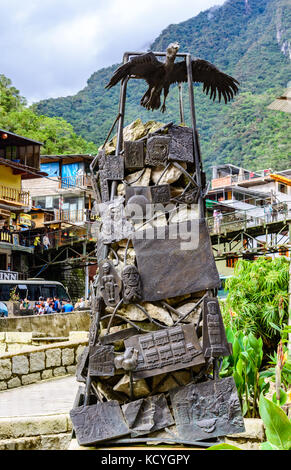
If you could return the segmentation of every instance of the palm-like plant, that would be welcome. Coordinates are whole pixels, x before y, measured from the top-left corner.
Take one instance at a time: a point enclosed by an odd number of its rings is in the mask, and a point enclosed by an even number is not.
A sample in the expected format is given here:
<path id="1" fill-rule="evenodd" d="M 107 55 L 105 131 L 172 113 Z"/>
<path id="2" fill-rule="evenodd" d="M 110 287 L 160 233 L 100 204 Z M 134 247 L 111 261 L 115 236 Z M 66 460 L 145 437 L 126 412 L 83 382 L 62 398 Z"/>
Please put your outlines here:
<path id="1" fill-rule="evenodd" d="M 226 280 L 226 287 L 229 291 L 228 296 L 222 307 L 224 323 L 239 331 L 243 331 L 246 334 L 252 333 L 257 337 L 262 337 L 265 352 L 274 351 L 280 338 L 278 331 L 274 325 L 281 327 L 287 322 L 288 316 L 288 293 L 289 271 L 289 263 L 287 259 L 282 257 L 271 259 L 261 257 L 255 261 L 239 260 L 235 267 L 234 276 Z"/>

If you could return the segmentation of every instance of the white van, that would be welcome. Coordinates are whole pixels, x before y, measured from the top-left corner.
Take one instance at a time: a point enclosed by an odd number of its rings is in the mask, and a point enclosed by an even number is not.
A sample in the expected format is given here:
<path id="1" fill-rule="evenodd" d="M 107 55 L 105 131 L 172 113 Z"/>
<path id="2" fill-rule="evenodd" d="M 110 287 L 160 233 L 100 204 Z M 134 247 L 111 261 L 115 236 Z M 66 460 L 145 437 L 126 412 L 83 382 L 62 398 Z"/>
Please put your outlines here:
<path id="1" fill-rule="evenodd" d="M 19 296 L 19 300 L 27 298 L 31 302 L 33 303 L 39 300 L 40 296 L 47 300 L 48 297 L 53 298 L 56 296 L 61 300 L 59 301 L 67 300 L 71 301 L 70 296 L 67 289 L 63 285 L 62 283 L 55 281 L 51 281 L 45 280 L 41 278 L 33 278 L 35 279 L 19 280 L 0 280 L 0 301 L 7 302 L 11 300 L 11 293 L 15 288 L 15 293 Z"/>

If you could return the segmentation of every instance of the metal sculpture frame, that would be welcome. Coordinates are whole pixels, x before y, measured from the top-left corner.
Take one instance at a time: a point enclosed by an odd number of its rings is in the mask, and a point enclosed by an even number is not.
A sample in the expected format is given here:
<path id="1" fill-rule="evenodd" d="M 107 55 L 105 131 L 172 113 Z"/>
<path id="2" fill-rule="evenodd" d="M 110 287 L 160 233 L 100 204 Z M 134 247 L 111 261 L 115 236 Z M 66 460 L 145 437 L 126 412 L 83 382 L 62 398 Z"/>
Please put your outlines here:
<path id="1" fill-rule="evenodd" d="M 196 121 L 192 69 L 191 63 L 192 58 L 190 53 L 177 53 L 177 57 L 185 59 L 187 72 L 188 95 L 190 108 L 190 117 L 193 136 L 194 175 L 190 175 L 177 161 L 166 162 L 164 173 L 171 163 L 185 175 L 189 182 L 181 195 L 185 194 L 190 184 L 194 185 L 195 199 L 198 205 L 198 219 L 205 219 L 205 176 L 202 170 L 202 163 Z M 118 310 L 124 302 L 122 297 L 110 315 L 104 315 L 104 309 L 102 319 L 110 318 L 105 336 L 99 338 L 101 345 L 109 345 L 118 339 L 126 339 L 138 334 L 147 332 L 130 320 L 117 314 Z M 163 438 L 143 437 L 125 437 L 117 439 L 109 439 L 102 445 L 116 445 L 125 443 L 129 444 L 139 442 L 167 442 L 204 447 L 210 447 L 214 442 L 192 441 L 181 439 L 165 427 L 168 437 Z M 133 77 L 127 77 L 121 82 L 118 114 L 101 149 L 104 149 L 115 126 L 117 123 L 117 139 L 115 151 L 115 156 L 119 157 L 122 153 L 126 97 L 128 80 Z M 94 346 L 98 339 L 99 324 L 103 307 L 101 307 L 102 299 L 94 300 L 93 305 L 98 306 L 92 309 L 92 322 L 89 336 L 94 339 L 89 346 Z M 213 298 L 216 292 L 212 289 L 206 289 L 206 294 L 194 305 L 192 310 L 183 315 L 166 303 L 161 302 L 166 308 L 178 315 L 178 319 L 173 326 L 177 325 L 202 303 L 206 295 Z M 121 318 L 132 327 L 116 333 L 109 333 L 114 318 Z M 92 376 L 88 372 L 85 385 L 83 406 L 89 406 L 92 387 Z M 96 192 L 97 201 L 101 202 L 101 196 L 93 173 L 99 158 L 97 154 L 90 165 L 92 184 Z M 183 90 L 182 85 L 178 83 L 180 119 L 184 123 L 184 107 L 182 94 Z M 111 188 L 109 192 L 109 200 L 113 201 L 117 193 L 117 186 L 120 180 L 110 180 Z M 150 317 L 146 310 L 136 302 L 135 306 L 146 315 L 149 321 L 162 328 L 168 328 Z M 131 56 L 138 56 L 144 54 L 143 52 L 125 52 L 123 58 L 123 64 L 127 63 Z M 213 380 L 218 379 L 218 358 L 213 358 Z M 103 243 L 103 259 L 107 259 L 111 248 L 109 243 Z M 134 400 L 132 372 L 129 368 L 130 386 L 130 397 Z M 95 293 L 98 283 L 98 276 L 96 276 L 92 288 Z M 156 56 L 166 57 L 166 52 L 152 52 Z M 196 333 L 202 318 L 201 314 L 196 327 Z M 124 257 L 126 265 L 127 244 Z M 159 183 L 163 175 L 163 172 L 157 183 Z M 145 170 L 141 170 L 140 178 Z M 167 373 L 161 382 L 167 378 Z M 165 128 L 173 123 L 168 123 Z M 149 396 L 155 392 L 155 388 Z"/>

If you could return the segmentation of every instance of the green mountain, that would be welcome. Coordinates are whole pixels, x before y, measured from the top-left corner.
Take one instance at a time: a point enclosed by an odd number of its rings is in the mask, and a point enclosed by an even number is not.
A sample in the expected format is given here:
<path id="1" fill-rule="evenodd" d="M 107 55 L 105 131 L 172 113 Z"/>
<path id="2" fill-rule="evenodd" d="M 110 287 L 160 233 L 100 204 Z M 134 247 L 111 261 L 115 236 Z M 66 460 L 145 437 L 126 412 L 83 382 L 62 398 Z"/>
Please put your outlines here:
<path id="1" fill-rule="evenodd" d="M 222 7 L 213 7 L 186 21 L 168 26 L 151 45 L 151 50 L 164 51 L 170 42 L 177 41 L 182 45 L 180 50 L 210 61 L 240 81 L 240 93 L 235 100 L 227 104 L 211 102 L 201 91 L 201 85 L 195 86 L 195 103 L 204 169 L 209 173 L 212 164 L 227 162 L 256 169 L 268 167 L 278 170 L 288 167 L 291 160 L 287 137 L 290 124 L 290 116 L 285 113 L 268 110 L 267 106 L 286 86 L 291 77 L 290 70 L 291 48 L 291 14 L 289 0 L 227 0 Z M 45 100 L 33 106 L 38 113 L 50 116 L 60 116 L 72 124 L 76 132 L 86 139 L 101 145 L 104 141 L 118 111 L 119 85 L 106 92 L 104 88 L 119 63 L 110 67 L 104 68 L 94 73 L 89 79 L 86 87 L 74 96 Z M 128 85 L 125 122 L 126 124 L 140 117 L 144 122 L 153 119 L 165 122 L 174 121 L 179 122 L 178 90 L 174 85 L 167 99 L 167 111 L 163 115 L 160 111 L 150 112 L 139 106 L 139 101 L 146 88 L 146 84 L 139 80 L 131 80 Z M 185 115 L 187 124 L 190 120 L 186 85 L 184 91 Z"/>

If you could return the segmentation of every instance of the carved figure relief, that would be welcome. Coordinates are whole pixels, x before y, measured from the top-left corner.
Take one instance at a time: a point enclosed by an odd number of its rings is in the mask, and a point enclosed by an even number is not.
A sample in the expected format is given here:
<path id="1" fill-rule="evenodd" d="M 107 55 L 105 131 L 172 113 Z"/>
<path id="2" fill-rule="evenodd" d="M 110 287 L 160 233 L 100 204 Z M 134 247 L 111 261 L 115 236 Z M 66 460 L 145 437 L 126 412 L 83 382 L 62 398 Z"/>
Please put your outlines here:
<path id="1" fill-rule="evenodd" d="M 200 440 L 242 432 L 245 430 L 239 401 L 233 377 L 228 377 L 220 380 L 211 380 L 197 384 L 191 384 L 170 391 L 170 397 L 172 405 L 178 433 L 180 438 L 186 440 Z"/>
<path id="2" fill-rule="evenodd" d="M 134 265 L 126 265 L 122 272 L 123 290 L 123 297 L 124 303 L 136 302 L 142 299 L 141 285 L 139 273 L 137 269 Z"/>
<path id="3" fill-rule="evenodd" d="M 223 323 L 222 317 L 220 311 L 219 303 L 217 298 L 206 297 L 204 301 L 203 308 L 203 352 L 205 357 L 214 357 L 227 356 L 231 354 L 227 340 Z"/>
<path id="4" fill-rule="evenodd" d="M 100 266 L 100 275 L 99 273 L 100 278 L 99 285 L 100 293 L 103 298 L 106 305 L 110 306 L 114 306 L 118 303 L 120 299 L 121 283 L 120 279 L 115 270 L 112 264 L 109 260 L 104 260 Z"/>
<path id="5" fill-rule="evenodd" d="M 109 185 L 107 177 L 107 172 L 104 170 L 100 170 L 99 173 L 99 179 L 100 187 L 102 202 L 106 202 L 110 200 Z"/>
<path id="6" fill-rule="evenodd" d="M 99 442 L 118 438 L 126 435 L 130 432 L 122 414 L 120 406 L 116 400 L 112 400 L 104 403 L 99 401 L 96 405 L 82 406 L 74 408 L 70 411 L 70 415 L 79 445 L 83 445 L 87 446 L 96 444 Z"/>

